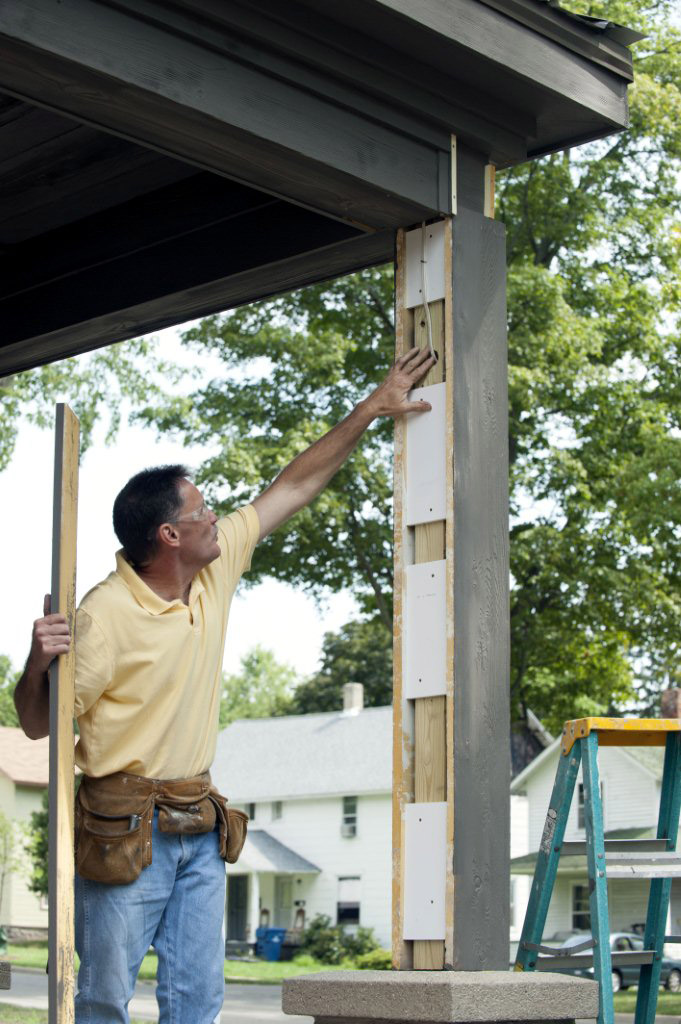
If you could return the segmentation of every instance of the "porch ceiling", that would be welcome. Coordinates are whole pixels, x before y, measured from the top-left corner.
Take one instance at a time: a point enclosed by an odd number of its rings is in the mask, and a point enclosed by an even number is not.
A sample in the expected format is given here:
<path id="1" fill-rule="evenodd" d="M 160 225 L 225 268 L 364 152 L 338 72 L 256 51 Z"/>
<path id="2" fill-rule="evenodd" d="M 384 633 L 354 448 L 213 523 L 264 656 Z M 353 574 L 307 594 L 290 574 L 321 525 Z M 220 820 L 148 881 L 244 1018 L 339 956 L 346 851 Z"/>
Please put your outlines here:
<path id="1" fill-rule="evenodd" d="M 626 89 L 632 75 L 628 39 L 579 21 L 538 0 L 289 0 L 25 0 L 0 6 L 0 259 L 1 375 L 393 258 L 394 229 L 451 211 L 451 134 L 457 135 L 460 156 L 504 166 L 619 130 L 627 124 Z M 468 203 L 464 172 L 460 169 L 458 206 Z"/>

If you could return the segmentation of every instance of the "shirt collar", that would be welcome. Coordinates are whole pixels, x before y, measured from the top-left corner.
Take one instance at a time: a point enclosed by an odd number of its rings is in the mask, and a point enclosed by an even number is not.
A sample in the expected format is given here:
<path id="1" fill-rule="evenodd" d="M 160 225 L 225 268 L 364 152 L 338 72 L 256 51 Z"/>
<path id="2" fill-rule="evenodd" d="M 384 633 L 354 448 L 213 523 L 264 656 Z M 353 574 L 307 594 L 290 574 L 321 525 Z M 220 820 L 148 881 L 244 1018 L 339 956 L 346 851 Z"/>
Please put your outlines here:
<path id="1" fill-rule="evenodd" d="M 116 553 L 116 572 L 122 579 L 138 603 L 151 614 L 158 615 L 175 608 L 187 608 L 179 598 L 168 602 L 151 589 L 135 571 L 125 557 L 123 549 L 119 549 Z M 188 607 L 191 611 L 198 597 L 205 589 L 199 573 L 191 582 Z"/>

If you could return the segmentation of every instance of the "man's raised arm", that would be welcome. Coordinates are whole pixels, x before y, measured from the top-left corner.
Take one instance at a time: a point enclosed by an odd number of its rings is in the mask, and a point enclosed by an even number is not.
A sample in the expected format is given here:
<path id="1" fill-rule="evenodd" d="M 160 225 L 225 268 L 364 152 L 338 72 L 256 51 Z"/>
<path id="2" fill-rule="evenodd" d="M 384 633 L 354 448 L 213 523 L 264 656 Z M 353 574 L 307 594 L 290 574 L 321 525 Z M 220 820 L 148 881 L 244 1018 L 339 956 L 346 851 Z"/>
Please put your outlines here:
<path id="1" fill-rule="evenodd" d="M 295 458 L 280 474 L 266 490 L 253 501 L 260 523 L 260 539 L 266 536 L 314 499 L 323 489 L 353 450 L 364 432 L 378 416 L 397 416 L 406 413 L 427 411 L 432 407 L 424 401 L 416 402 L 408 400 L 408 392 L 422 380 L 435 362 L 427 349 L 420 350 L 415 347 L 396 361 L 382 383 L 345 418 L 320 439 Z"/>
<path id="2" fill-rule="evenodd" d="M 68 652 L 70 644 L 70 636 L 66 618 L 59 614 L 50 614 L 50 597 L 45 595 L 43 617 L 34 622 L 31 647 L 24 671 L 15 689 L 14 700 L 21 726 L 28 737 L 32 739 L 39 739 L 49 734 L 49 683 L 47 671 L 55 656 Z"/>

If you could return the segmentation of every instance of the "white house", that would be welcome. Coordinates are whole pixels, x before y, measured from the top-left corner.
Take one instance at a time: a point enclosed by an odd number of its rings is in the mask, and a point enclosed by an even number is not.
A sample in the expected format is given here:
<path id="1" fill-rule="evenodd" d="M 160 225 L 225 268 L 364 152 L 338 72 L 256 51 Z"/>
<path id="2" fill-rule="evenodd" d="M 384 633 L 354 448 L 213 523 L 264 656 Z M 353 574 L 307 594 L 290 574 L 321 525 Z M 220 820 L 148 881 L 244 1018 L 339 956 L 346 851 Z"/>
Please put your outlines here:
<path id="1" fill-rule="evenodd" d="M 216 786 L 235 804 L 251 815 L 248 840 L 237 864 L 228 866 L 227 940 L 253 942 L 261 919 L 274 926 L 291 928 L 320 914 L 328 914 L 334 922 L 372 927 L 380 944 L 390 946 L 392 708 L 388 707 L 361 709 L 361 688 L 357 686 L 354 706 L 339 712 L 236 721 L 221 732 L 211 773 Z"/>
<path id="2" fill-rule="evenodd" d="M 228 866 L 227 940 L 253 942 L 260 920 L 288 929 L 326 913 L 334 922 L 371 927 L 384 948 L 390 946 L 391 919 L 392 781 L 392 708 L 362 708 L 362 686 L 346 683 L 344 711 L 265 719 L 237 720 L 220 733 L 212 772 L 213 780 L 232 803 L 247 810 L 252 819 L 245 848 L 237 864 Z M 531 714 L 527 724 L 510 736 L 514 767 L 523 766 L 552 739 Z M 523 796 L 512 796 L 511 857 L 527 852 L 527 799 Z M 521 903 L 530 880 L 515 881 Z"/>
<path id="3" fill-rule="evenodd" d="M 27 936 L 47 929 L 47 904 L 45 900 L 29 890 L 27 884 L 30 867 L 27 854 L 23 850 L 22 827 L 30 823 L 31 811 L 40 811 L 42 798 L 48 784 L 49 742 L 47 738 L 35 741 L 28 739 L 20 728 L 0 727 L 0 810 L 15 827 L 15 846 L 22 864 L 5 879 L 0 908 L 0 922 L 12 936 Z M 0 863 L 0 877 L 4 867 Z"/>
<path id="4" fill-rule="evenodd" d="M 664 750 L 656 747 L 601 747 L 598 756 L 606 838 L 643 838 L 655 836 L 660 795 Z M 560 752 L 560 740 L 555 740 L 511 784 L 512 801 L 526 801 L 526 832 L 525 849 L 512 854 L 511 870 L 516 889 L 516 929 L 513 938 L 518 938 L 522 927 L 536 856 L 548 808 Z M 589 892 L 585 857 L 566 857 L 561 859 L 544 932 L 544 938 L 589 928 Z M 611 931 L 629 931 L 645 922 L 649 882 L 644 880 L 612 879 L 607 883 Z M 583 797 L 581 768 L 565 834 L 565 840 L 584 840 Z M 667 933 L 681 934 L 681 880 L 673 880 Z"/>

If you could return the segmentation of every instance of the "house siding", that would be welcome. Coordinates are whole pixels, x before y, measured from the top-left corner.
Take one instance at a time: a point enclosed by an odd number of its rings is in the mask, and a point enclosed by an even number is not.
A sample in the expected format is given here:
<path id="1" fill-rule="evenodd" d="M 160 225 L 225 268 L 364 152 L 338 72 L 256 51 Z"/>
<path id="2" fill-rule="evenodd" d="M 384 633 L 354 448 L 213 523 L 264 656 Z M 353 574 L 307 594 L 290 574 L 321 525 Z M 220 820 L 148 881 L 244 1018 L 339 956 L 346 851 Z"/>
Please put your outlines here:
<path id="1" fill-rule="evenodd" d="M 8 884 L 6 884 L 0 911 L 0 923 L 11 928 L 31 929 L 36 928 L 46 929 L 48 921 L 47 909 L 41 905 L 40 897 L 27 888 L 32 866 L 29 855 L 23 848 L 25 841 L 21 831 L 30 821 L 31 813 L 40 809 L 44 788 L 15 784 L 4 775 L 0 775 L 0 807 L 7 818 L 14 822 L 16 835 L 16 849 L 19 855 L 19 867 L 13 872 Z"/>
<path id="2" fill-rule="evenodd" d="M 660 794 L 660 784 L 649 771 L 623 750 L 613 747 L 599 750 L 599 774 L 602 785 L 604 808 L 604 827 L 606 832 L 633 828 L 656 827 Z M 527 850 L 522 851 L 520 840 L 516 838 L 518 853 L 512 852 L 513 857 L 538 850 L 548 809 L 560 752 L 557 748 L 552 756 L 547 756 L 527 778 L 524 789 L 527 802 L 526 817 L 528 832 Z M 645 921 L 649 884 L 645 880 L 610 880 L 608 885 L 610 925 L 612 931 L 628 931 Z M 586 883 L 585 873 L 582 877 L 559 876 L 556 881 L 544 931 L 544 938 L 572 929 L 572 893 L 574 885 Z M 521 929 L 529 895 L 531 877 L 516 876 L 516 922 Z M 584 828 L 578 828 L 577 787 L 566 826 L 565 840 L 584 839 Z M 670 925 L 681 930 L 681 882 L 677 889 L 672 889 Z M 516 815 L 516 827 L 520 830 L 521 808 L 512 798 L 512 815 Z M 582 782 L 581 767 L 576 786 Z"/>
<path id="3" fill-rule="evenodd" d="M 390 881 L 391 875 L 391 803 L 389 795 L 359 795 L 357 803 L 357 836 L 350 838 L 341 836 L 343 797 L 319 798 L 283 801 L 281 818 L 273 819 L 271 803 L 258 803 L 256 810 L 256 825 L 309 861 L 323 869 L 319 875 L 293 875 L 293 901 L 305 900 L 305 913 L 307 923 L 318 914 L 328 914 L 335 923 L 339 877 L 356 877 L 361 878 L 360 897 L 360 925 L 373 928 L 380 945 L 389 946 L 391 925 Z M 260 883 L 261 906 L 270 911 L 270 921 L 274 920 L 275 885 L 273 876 L 264 876 Z M 291 927 L 296 907 L 291 912 L 292 921 L 281 924 Z M 231 871 L 238 874 L 238 864 Z"/>

